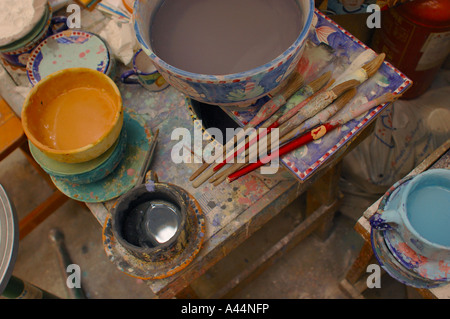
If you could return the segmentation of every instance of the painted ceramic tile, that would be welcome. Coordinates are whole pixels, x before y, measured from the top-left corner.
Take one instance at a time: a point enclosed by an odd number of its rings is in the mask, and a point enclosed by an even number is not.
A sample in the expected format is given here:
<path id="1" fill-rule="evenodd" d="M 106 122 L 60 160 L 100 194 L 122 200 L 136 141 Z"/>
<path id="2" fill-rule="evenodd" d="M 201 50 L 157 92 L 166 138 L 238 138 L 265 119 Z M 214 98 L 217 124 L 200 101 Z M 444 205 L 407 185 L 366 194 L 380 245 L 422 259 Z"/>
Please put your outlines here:
<path id="1" fill-rule="evenodd" d="M 324 137 L 308 144 L 282 157 L 282 163 L 299 179 L 303 181 L 307 179 L 333 155 L 373 120 L 390 104 L 386 103 L 371 110 L 364 115 L 329 133 Z M 325 44 L 334 49 L 334 58 L 330 65 L 323 67 L 323 72 L 332 71 L 334 78 L 343 73 L 357 58 L 361 60 L 361 66 L 366 58 L 368 62 L 374 55 L 373 51 L 349 33 L 317 10 L 313 22 L 315 29 L 310 35 L 308 40 L 317 45 Z M 406 90 L 412 83 L 407 77 L 386 61 L 374 76 L 360 85 L 357 94 L 354 99 L 369 100 L 389 92 L 400 93 Z M 258 108 L 251 111 L 237 112 L 228 112 L 240 125 L 244 125 L 256 114 Z M 303 59 L 298 63 L 301 69 L 310 62 Z M 311 76 L 308 72 L 307 77 Z"/>

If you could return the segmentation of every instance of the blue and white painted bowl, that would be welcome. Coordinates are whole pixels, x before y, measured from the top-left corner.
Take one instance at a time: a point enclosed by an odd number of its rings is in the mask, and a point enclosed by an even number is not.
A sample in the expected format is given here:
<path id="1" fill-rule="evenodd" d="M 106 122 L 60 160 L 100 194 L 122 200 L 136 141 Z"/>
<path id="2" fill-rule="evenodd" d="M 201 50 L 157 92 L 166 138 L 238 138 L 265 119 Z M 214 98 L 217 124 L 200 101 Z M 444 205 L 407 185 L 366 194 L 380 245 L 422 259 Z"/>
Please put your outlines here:
<path id="1" fill-rule="evenodd" d="M 27 67 L 27 75 L 30 82 L 33 86 L 43 78 L 59 70 L 75 67 L 83 67 L 93 69 L 112 77 L 115 63 L 107 44 L 103 39 L 94 33 L 78 30 L 68 30 L 52 35 L 40 43 L 32 52 L 28 60 Z"/>
<path id="2" fill-rule="evenodd" d="M 149 34 L 153 15 L 163 0 L 136 0 L 133 13 L 135 34 L 142 48 L 150 57 L 158 70 L 168 83 L 191 98 L 204 103 L 230 108 L 237 108 L 248 107 L 259 99 L 274 91 L 294 70 L 301 57 L 306 39 L 312 26 L 314 11 L 314 0 L 296 0 L 302 10 L 303 15 L 304 27 L 294 43 L 275 59 L 268 63 L 253 69 L 239 73 L 224 75 L 215 75 L 197 74 L 179 69 L 165 62 L 154 53 L 151 47 Z"/>

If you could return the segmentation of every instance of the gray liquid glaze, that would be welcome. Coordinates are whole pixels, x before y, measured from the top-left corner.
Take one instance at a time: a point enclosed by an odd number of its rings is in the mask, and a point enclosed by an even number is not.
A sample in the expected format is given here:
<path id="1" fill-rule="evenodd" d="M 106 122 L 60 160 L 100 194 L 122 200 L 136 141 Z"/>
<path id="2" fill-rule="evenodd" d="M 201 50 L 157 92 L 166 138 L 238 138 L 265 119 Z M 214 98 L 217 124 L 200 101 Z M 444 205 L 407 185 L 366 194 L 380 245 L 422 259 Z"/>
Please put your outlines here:
<path id="1" fill-rule="evenodd" d="M 303 23 L 302 14 L 296 0 L 172 0 L 163 2 L 155 14 L 150 29 L 150 38 L 152 47 L 156 55 L 169 64 L 182 70 L 200 74 L 217 75 L 231 74 L 246 71 L 268 63 L 282 53 L 293 44 L 302 31 Z"/>
<path id="2" fill-rule="evenodd" d="M 136 246 L 144 248 L 151 248 L 156 247 L 170 240 L 176 233 L 181 222 L 179 209 L 171 203 L 160 200 L 152 200 L 140 204 L 128 212 L 123 224 L 123 237 L 130 243 Z"/>

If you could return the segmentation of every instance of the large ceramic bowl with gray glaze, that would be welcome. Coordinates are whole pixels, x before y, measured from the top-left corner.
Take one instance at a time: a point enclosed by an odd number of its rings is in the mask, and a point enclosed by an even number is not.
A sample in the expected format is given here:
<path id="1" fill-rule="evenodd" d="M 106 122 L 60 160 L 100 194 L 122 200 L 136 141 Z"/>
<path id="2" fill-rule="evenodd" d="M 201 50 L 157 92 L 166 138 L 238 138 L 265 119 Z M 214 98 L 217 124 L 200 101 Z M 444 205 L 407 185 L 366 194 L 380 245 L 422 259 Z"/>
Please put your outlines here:
<path id="1" fill-rule="evenodd" d="M 135 34 L 142 48 L 152 60 L 158 70 L 168 83 L 192 99 L 205 103 L 231 108 L 237 108 L 248 107 L 259 99 L 274 91 L 294 70 L 301 57 L 306 39 L 312 26 L 312 21 L 314 13 L 314 0 L 296 0 L 302 12 L 303 27 L 293 44 L 287 48 L 284 52 L 268 63 L 244 72 L 222 75 L 198 74 L 179 69 L 169 64 L 156 55 L 152 47 L 150 39 L 150 28 L 154 14 L 161 4 L 163 0 L 136 0 L 133 17 Z"/>

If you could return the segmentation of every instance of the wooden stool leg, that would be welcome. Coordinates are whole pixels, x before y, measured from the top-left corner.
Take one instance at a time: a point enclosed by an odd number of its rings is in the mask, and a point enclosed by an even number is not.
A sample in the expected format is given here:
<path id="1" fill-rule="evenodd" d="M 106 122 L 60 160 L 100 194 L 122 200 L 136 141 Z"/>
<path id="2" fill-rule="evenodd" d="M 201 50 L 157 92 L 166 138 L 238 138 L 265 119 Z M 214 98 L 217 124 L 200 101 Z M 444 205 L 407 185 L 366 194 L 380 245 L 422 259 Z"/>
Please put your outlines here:
<path id="1" fill-rule="evenodd" d="M 61 191 L 56 190 L 46 201 L 41 204 L 21 220 L 19 222 L 19 240 L 23 239 L 27 235 L 57 209 L 69 199 L 69 198 L 60 192 Z"/>
<path id="2" fill-rule="evenodd" d="M 34 159 L 31 154 L 29 149 L 28 142 L 26 141 L 20 145 L 20 148 L 22 152 L 27 159 L 28 161 L 41 176 L 47 183 L 52 189 L 56 189 L 50 177 L 40 166 Z"/>
<path id="3" fill-rule="evenodd" d="M 199 299 L 199 297 L 192 287 L 190 285 L 186 287 L 176 295 L 176 298 L 179 299 Z"/>
<path id="4" fill-rule="evenodd" d="M 345 277 L 347 281 L 351 284 L 355 284 L 361 277 L 366 271 L 368 265 L 373 259 L 374 255 L 371 244 L 370 242 L 366 241 L 363 246 L 358 256 L 353 264 L 347 273 L 346 277 Z"/>
<path id="5" fill-rule="evenodd" d="M 366 272 L 368 265 L 375 259 L 371 244 L 369 241 L 365 241 L 365 242 L 358 256 L 352 265 L 347 273 L 345 278 L 341 281 L 339 285 L 342 291 L 346 293 L 351 297 L 356 299 L 360 299 L 364 298 L 362 294 L 367 288 L 367 284 L 364 278 L 360 280 Z"/>
<path id="6" fill-rule="evenodd" d="M 315 233 L 323 240 L 327 239 L 332 229 L 334 214 L 337 210 L 338 205 L 337 204 L 340 200 L 340 194 L 338 186 L 341 168 L 341 161 L 328 170 L 322 177 L 313 184 L 307 192 L 306 207 L 306 215 L 307 217 L 311 215 L 322 206 L 329 207 L 329 210 L 324 218 L 322 223 L 317 228 Z"/>

